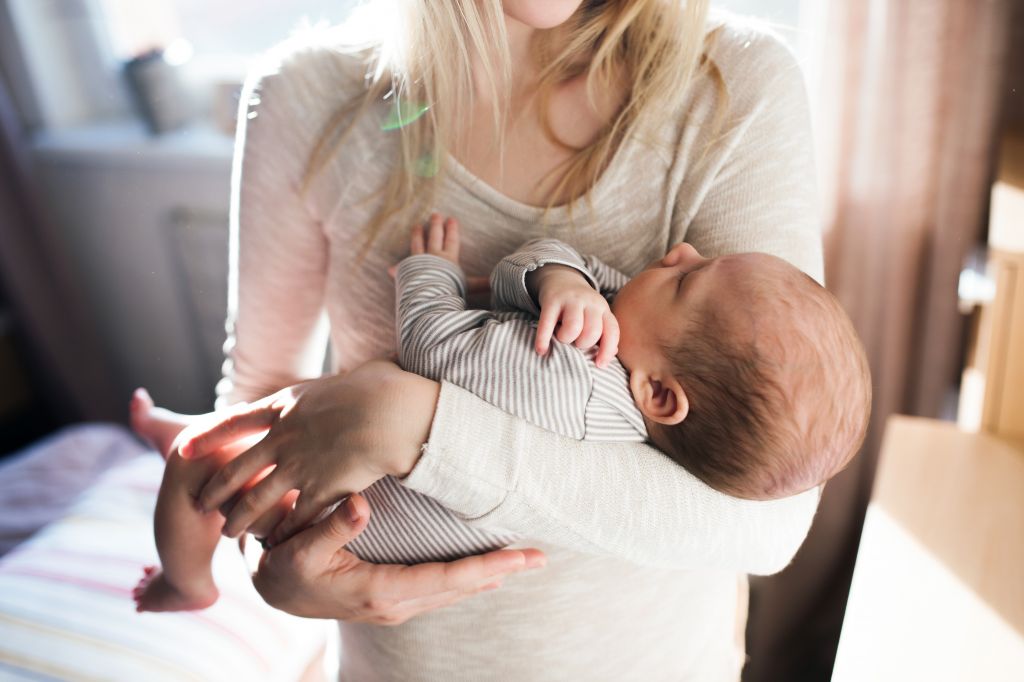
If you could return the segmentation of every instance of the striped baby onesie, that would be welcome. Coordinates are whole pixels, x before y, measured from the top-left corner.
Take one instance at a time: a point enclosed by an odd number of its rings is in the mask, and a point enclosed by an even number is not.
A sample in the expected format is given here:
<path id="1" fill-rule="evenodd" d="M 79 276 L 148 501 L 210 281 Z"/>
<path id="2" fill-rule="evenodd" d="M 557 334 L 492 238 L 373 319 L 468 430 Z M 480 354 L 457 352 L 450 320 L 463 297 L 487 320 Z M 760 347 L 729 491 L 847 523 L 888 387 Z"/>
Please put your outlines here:
<path id="1" fill-rule="evenodd" d="M 465 277 L 460 267 L 440 257 L 425 254 L 408 257 L 399 264 L 396 277 L 396 321 L 400 365 L 407 370 L 436 381 L 452 382 L 505 411 L 551 431 L 580 440 L 642 442 L 648 438 L 644 422 L 628 388 L 628 372 L 616 358 L 604 369 L 595 365 L 596 348 L 585 351 L 553 340 L 548 355 L 540 356 L 533 347 L 539 309 L 526 289 L 525 274 L 543 265 L 556 263 L 576 268 L 604 297 L 611 299 L 626 282 L 628 277 L 590 256 L 584 258 L 568 245 L 553 239 L 532 240 L 500 262 L 491 274 L 492 310 L 467 310 Z M 520 539 L 518 535 L 497 528 L 485 530 L 470 526 L 438 502 L 401 485 L 396 478 L 385 477 L 363 492 L 373 509 L 367 529 L 346 546 L 361 559 L 381 563 L 417 563 L 458 558 L 497 549 Z"/>

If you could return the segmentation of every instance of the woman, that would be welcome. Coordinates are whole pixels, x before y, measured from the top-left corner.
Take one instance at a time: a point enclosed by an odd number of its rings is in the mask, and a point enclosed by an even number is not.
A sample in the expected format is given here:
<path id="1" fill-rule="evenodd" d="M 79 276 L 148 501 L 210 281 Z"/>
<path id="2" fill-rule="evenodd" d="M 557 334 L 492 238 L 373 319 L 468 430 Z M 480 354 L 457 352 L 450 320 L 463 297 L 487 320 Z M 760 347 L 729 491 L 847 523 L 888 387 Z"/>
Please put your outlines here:
<path id="1" fill-rule="evenodd" d="M 236 418 L 202 437 L 207 447 L 271 425 L 267 439 L 227 468 L 202 494 L 208 501 L 260 462 L 275 461 L 274 485 L 258 486 L 231 511 L 228 524 L 245 528 L 281 487 L 302 489 L 295 513 L 311 517 L 322 503 L 389 473 L 469 520 L 522 533 L 546 553 L 546 567 L 512 577 L 500 588 L 462 600 L 543 559 L 536 549 L 504 551 L 447 564 L 406 567 L 365 565 L 340 547 L 363 529 L 372 511 L 358 495 L 324 521 L 266 553 L 255 583 L 270 604 L 301 615 L 342 618 L 344 679 L 736 679 L 741 666 L 746 572 L 771 573 L 786 565 L 808 530 L 818 491 L 768 503 L 734 500 L 711 490 L 647 446 L 579 442 L 553 435 L 502 413 L 454 386 L 436 384 L 381 363 L 360 364 L 393 351 L 393 289 L 385 269 L 405 254 L 407 226 L 433 208 L 461 219 L 464 262 L 469 275 L 484 276 L 500 258 L 531 237 L 553 234 L 631 275 L 684 238 L 708 255 L 751 249 L 777 254 L 821 279 L 820 243 L 814 216 L 812 149 L 803 83 L 791 54 L 774 37 L 729 21 L 709 31 L 706 0 L 558 0 L 411 0 L 378 25 L 396 40 L 375 36 L 366 51 L 352 53 L 314 44 L 288 50 L 249 84 L 234 185 L 230 367 L 219 389 L 223 404 L 254 399 L 318 374 L 329 321 L 335 368 L 350 374 L 308 382 L 236 411 Z"/>

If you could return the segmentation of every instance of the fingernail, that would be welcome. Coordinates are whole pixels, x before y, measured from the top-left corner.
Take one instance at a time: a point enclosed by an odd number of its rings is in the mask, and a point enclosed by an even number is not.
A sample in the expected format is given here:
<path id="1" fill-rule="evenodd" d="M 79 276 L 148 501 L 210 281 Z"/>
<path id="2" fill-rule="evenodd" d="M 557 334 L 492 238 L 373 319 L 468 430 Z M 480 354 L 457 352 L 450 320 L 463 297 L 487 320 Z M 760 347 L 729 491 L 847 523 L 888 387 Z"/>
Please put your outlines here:
<path id="1" fill-rule="evenodd" d="M 357 509 L 354 501 L 352 497 L 349 497 L 346 501 L 346 512 L 351 523 L 354 524 L 360 520 L 361 516 Z"/>
<path id="2" fill-rule="evenodd" d="M 532 557 L 526 559 L 526 566 L 528 569 L 541 568 L 546 565 L 546 558 L 542 556 L 540 557 Z"/>

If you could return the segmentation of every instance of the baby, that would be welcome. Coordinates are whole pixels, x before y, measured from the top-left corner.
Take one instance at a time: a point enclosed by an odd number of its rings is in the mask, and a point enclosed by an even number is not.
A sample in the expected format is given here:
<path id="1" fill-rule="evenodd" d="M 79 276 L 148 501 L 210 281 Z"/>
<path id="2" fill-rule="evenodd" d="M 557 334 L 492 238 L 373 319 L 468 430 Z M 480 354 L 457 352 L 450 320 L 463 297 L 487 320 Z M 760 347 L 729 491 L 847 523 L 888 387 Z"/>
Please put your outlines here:
<path id="1" fill-rule="evenodd" d="M 543 427 L 582 440 L 649 441 L 710 486 L 731 495 L 753 499 L 784 497 L 820 485 L 843 467 L 857 450 L 865 432 L 870 399 L 870 382 L 865 358 L 852 326 L 834 298 L 816 282 L 780 259 L 761 254 L 738 254 L 709 259 L 682 243 L 632 279 L 556 240 L 534 240 L 501 261 L 492 274 L 493 311 L 466 309 L 464 276 L 458 264 L 458 222 L 433 215 L 427 227 L 412 228 L 411 255 L 392 270 L 396 278 L 399 360 L 403 368 L 435 380 L 449 380 L 503 409 Z M 223 519 L 214 513 L 201 518 L 187 493 L 235 454 L 223 453 L 203 465 L 170 461 L 158 502 L 155 526 L 163 573 L 150 568 L 135 592 L 139 610 L 201 609 L 217 597 L 208 565 Z M 387 476 L 363 492 L 373 509 L 368 528 L 346 548 L 368 561 L 410 563 L 455 558 L 507 545 L 519 537 L 486 526 L 486 519 L 471 524 Z M 177 434 L 192 418 L 154 409 L 146 396 L 138 394 L 131 405 L 135 429 L 166 451 Z"/>

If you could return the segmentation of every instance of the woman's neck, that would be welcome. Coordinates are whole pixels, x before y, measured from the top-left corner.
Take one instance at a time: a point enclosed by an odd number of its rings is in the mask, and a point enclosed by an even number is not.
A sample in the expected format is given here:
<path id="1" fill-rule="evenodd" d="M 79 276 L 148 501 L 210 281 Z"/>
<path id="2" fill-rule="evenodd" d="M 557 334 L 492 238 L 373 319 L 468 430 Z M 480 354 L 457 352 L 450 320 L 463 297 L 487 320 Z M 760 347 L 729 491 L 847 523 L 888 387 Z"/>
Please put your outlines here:
<path id="1" fill-rule="evenodd" d="M 531 85 L 536 79 L 537 71 L 530 48 L 536 29 L 516 20 L 506 16 L 505 20 L 511 66 L 511 85 L 513 91 L 521 91 Z"/>
<path id="2" fill-rule="evenodd" d="M 537 29 L 505 15 L 506 32 L 509 51 L 509 92 L 513 102 L 522 102 L 535 92 L 539 73 L 531 48 L 532 41 Z M 481 61 L 482 57 L 478 55 L 476 59 L 474 78 L 477 94 L 488 107 L 495 104 L 489 100 L 492 91 L 487 72 Z"/>

